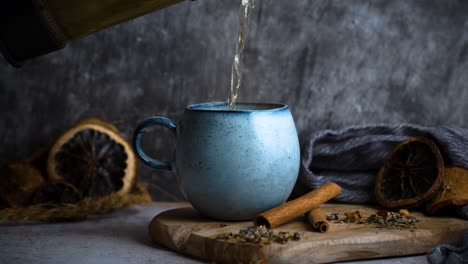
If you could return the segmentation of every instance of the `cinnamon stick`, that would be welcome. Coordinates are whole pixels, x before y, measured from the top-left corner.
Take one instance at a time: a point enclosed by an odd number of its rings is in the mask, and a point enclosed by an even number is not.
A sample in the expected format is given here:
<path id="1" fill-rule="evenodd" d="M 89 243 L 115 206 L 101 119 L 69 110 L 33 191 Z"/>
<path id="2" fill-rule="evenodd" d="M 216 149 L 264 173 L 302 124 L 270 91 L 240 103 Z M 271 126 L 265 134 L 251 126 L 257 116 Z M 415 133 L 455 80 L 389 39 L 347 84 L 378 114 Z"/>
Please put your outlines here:
<path id="1" fill-rule="evenodd" d="M 322 209 L 320 207 L 315 209 L 314 209 L 306 213 L 307 218 L 312 227 L 323 233 L 324 232 L 328 231 L 329 227 L 328 220 L 327 222 L 326 216 Z"/>
<path id="2" fill-rule="evenodd" d="M 322 204 L 333 198 L 341 192 L 341 188 L 336 184 L 332 182 L 329 182 L 314 190 L 294 200 L 285 203 L 279 206 L 262 213 L 255 217 L 254 221 L 254 225 L 258 226 L 260 225 L 264 225 L 268 228 L 273 228 L 305 214 L 307 212 L 317 208 Z"/>

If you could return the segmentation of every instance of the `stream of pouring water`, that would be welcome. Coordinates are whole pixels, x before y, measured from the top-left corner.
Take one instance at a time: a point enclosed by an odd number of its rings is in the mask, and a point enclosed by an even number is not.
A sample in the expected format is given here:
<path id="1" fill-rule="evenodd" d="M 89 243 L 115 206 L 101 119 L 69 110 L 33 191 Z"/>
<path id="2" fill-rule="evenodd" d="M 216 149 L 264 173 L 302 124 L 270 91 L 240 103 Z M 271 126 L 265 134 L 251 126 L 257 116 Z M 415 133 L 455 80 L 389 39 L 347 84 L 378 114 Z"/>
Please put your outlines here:
<path id="1" fill-rule="evenodd" d="M 230 110 L 236 110 L 236 101 L 238 96 L 238 92 L 241 85 L 244 67 L 243 62 L 243 53 L 247 36 L 248 36 L 249 27 L 251 18 L 251 14 L 255 4 L 255 0 L 241 0 L 241 6 L 239 12 L 238 41 L 236 45 L 236 50 L 232 67 L 231 79 L 230 96 L 228 100 Z"/>

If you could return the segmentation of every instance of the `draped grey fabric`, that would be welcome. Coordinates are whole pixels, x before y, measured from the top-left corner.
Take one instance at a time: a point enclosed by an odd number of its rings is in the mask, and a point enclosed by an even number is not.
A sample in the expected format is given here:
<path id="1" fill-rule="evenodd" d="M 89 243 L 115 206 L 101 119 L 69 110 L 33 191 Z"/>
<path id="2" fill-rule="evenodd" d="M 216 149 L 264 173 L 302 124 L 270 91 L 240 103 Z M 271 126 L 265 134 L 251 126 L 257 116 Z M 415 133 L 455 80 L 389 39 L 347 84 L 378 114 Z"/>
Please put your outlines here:
<path id="1" fill-rule="evenodd" d="M 300 178 L 305 185 L 313 189 L 317 188 L 325 183 L 333 181 L 342 187 L 342 193 L 334 200 L 353 203 L 375 203 L 374 192 L 374 185 L 378 169 L 382 167 L 385 159 L 389 152 L 399 143 L 411 137 L 423 136 L 434 141 L 441 152 L 446 165 L 461 165 L 468 166 L 468 129 L 445 127 L 426 127 L 409 124 L 386 125 L 382 124 L 373 124 L 371 125 L 353 126 L 340 130 L 325 130 L 313 133 L 303 147 Z M 457 209 L 457 213 L 464 219 L 468 219 L 468 205 Z"/>
<path id="2" fill-rule="evenodd" d="M 468 231 L 465 231 L 461 240 L 457 243 L 453 245 L 445 245 L 447 244 L 440 245 L 432 249 L 427 255 L 427 259 L 430 264 L 453 264 L 468 263 Z"/>

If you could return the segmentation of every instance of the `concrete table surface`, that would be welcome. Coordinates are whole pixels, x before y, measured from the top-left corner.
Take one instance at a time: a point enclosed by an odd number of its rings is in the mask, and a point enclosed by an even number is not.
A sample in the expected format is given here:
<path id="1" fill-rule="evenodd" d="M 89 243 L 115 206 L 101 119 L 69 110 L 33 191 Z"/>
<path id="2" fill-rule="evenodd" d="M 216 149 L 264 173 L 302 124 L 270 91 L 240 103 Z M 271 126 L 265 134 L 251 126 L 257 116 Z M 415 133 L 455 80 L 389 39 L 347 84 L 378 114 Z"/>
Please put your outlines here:
<path id="1" fill-rule="evenodd" d="M 62 223 L 47 223 L 28 221 L 18 224 L 10 222 L 0 222 L 0 264 L 28 263 L 43 264 L 65 263 L 69 264 L 88 263 L 94 264 L 155 263 L 194 264 L 209 263 L 185 256 L 153 244 L 148 236 L 148 224 L 155 215 L 167 210 L 188 205 L 184 203 L 164 203 L 160 202 L 142 206 L 135 206 L 130 208 L 117 210 L 112 213 L 90 217 L 85 221 Z M 347 263 L 383 264 L 412 263 L 427 263 L 424 255 L 363 261 L 344 262 Z"/>

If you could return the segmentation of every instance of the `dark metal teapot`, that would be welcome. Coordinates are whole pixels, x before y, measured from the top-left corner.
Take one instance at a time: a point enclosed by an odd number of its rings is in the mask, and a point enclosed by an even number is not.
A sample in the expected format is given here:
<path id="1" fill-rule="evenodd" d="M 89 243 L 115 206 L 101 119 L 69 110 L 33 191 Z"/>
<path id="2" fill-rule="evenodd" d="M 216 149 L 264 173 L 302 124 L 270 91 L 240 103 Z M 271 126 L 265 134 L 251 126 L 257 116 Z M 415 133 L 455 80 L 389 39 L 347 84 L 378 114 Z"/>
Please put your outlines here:
<path id="1" fill-rule="evenodd" d="M 100 30 L 132 19 L 183 1 L 183 0 L 68 0 L 5 0 L 0 5 L 0 50 L 10 64 L 17 67 L 21 66 L 24 61 L 62 48 L 70 41 L 93 33 Z"/>

